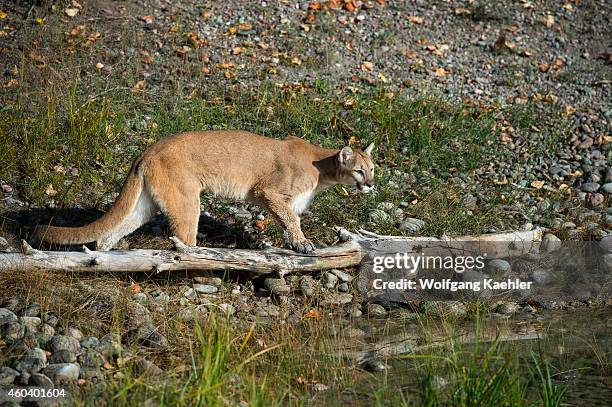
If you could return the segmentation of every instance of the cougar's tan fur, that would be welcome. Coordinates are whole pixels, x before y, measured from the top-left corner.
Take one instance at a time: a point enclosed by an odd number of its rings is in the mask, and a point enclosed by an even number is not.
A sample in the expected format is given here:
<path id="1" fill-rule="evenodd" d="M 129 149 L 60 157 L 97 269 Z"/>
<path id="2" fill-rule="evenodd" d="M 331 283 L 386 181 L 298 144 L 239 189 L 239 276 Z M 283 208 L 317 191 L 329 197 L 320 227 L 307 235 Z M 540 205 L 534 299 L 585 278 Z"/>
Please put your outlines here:
<path id="1" fill-rule="evenodd" d="M 287 244 L 298 252 L 311 252 L 315 247 L 302 233 L 299 215 L 308 208 L 315 193 L 326 187 L 336 184 L 355 185 L 364 193 L 373 188 L 373 164 L 370 156 L 373 144 L 362 150 L 346 147 L 341 150 L 325 149 L 295 137 L 278 140 L 242 131 L 206 131 L 181 133 L 162 139 L 148 148 L 133 164 L 120 194 L 110 210 L 98 220 L 81 227 L 37 226 L 34 238 L 56 244 L 78 244 L 95 242 L 98 250 L 109 250 L 124 236 L 131 233 L 152 218 L 159 210 L 168 217 L 173 234 L 188 245 L 195 245 L 200 208 L 200 195 L 203 191 L 229 198 L 249 201 L 267 208 L 284 230 Z"/>

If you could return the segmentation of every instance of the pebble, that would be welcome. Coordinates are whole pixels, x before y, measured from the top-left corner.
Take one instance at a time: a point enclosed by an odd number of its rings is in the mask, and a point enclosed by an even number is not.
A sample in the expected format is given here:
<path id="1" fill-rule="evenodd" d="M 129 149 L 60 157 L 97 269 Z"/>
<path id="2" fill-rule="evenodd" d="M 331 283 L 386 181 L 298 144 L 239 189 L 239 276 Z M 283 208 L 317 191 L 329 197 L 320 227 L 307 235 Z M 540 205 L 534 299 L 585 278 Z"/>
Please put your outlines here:
<path id="1" fill-rule="evenodd" d="M 32 332 L 37 332 L 42 322 L 39 317 L 23 317 L 19 318 L 19 320 L 24 327 Z"/>
<path id="2" fill-rule="evenodd" d="M 370 221 L 376 224 L 384 222 L 389 220 L 390 219 L 390 215 L 384 211 L 380 209 L 375 209 L 371 211 L 370 210 L 369 217 Z"/>
<path id="3" fill-rule="evenodd" d="M 600 240 L 599 245 L 603 252 L 606 253 L 612 253 L 612 235 L 607 235 Z"/>
<path id="4" fill-rule="evenodd" d="M 165 292 L 160 290 L 155 291 L 151 293 L 151 298 L 156 302 L 162 304 L 167 304 L 170 300 L 170 296 L 166 293 Z"/>
<path id="5" fill-rule="evenodd" d="M 313 387 L 313 390 L 316 392 L 321 392 L 329 390 L 330 387 L 329 386 L 322 383 L 315 383 Z"/>
<path id="6" fill-rule="evenodd" d="M 19 371 L 16 370 L 9 367 L 3 366 L 4 367 L 0 367 L 0 385 L 9 385 L 13 384 L 16 378 L 20 375 Z"/>
<path id="7" fill-rule="evenodd" d="M 359 367 L 367 371 L 372 372 L 379 372 L 383 371 L 387 369 L 387 366 L 382 361 L 375 359 L 373 359 L 369 358 L 359 363 Z"/>
<path id="8" fill-rule="evenodd" d="M 538 285 L 545 285 L 549 283 L 552 279 L 552 277 L 551 273 L 545 270 L 535 270 L 531 273 L 530 278 Z"/>
<path id="9" fill-rule="evenodd" d="M 150 377 L 151 376 L 158 376 L 164 373 L 162 369 L 152 362 L 144 358 L 140 357 L 135 361 L 134 365 L 137 373 Z"/>
<path id="10" fill-rule="evenodd" d="M 18 318 L 16 314 L 10 310 L 6 308 L 0 308 L 0 325 L 7 323 L 14 322 L 18 322 Z"/>
<path id="11" fill-rule="evenodd" d="M 612 182 L 609 182 L 605 184 L 600 188 L 607 194 L 612 194 Z"/>
<path id="12" fill-rule="evenodd" d="M 30 303 L 22 313 L 22 316 L 31 317 L 35 317 L 40 316 L 41 308 L 39 304 L 37 303 Z"/>
<path id="13" fill-rule="evenodd" d="M 353 298 L 352 294 L 346 293 L 330 292 L 326 292 L 323 296 L 321 303 L 324 305 L 340 305 L 347 304 L 352 302 Z"/>
<path id="14" fill-rule="evenodd" d="M 52 312 L 45 312 L 45 313 L 43 316 L 43 321 L 47 324 L 53 327 L 54 327 L 57 325 L 58 321 L 58 319 L 56 315 Z"/>
<path id="15" fill-rule="evenodd" d="M 382 305 L 373 303 L 369 303 L 367 306 L 367 315 L 371 317 L 379 318 L 384 317 L 388 314 L 386 310 Z"/>
<path id="16" fill-rule="evenodd" d="M 80 369 L 78 365 L 73 363 L 61 363 L 59 364 L 51 364 L 44 369 L 43 373 L 52 380 L 55 385 L 69 384 L 78 380 L 79 376 L 79 371 Z"/>
<path id="17" fill-rule="evenodd" d="M 360 308 L 358 307 L 354 307 L 349 311 L 348 316 L 354 318 L 358 318 L 362 316 L 363 314 Z"/>
<path id="18" fill-rule="evenodd" d="M 40 387 L 48 388 L 52 388 L 54 385 L 53 381 L 50 378 L 43 374 L 39 373 L 35 373 L 30 376 L 28 383 L 29 386 Z"/>
<path id="19" fill-rule="evenodd" d="M 562 242 L 558 237 L 551 233 L 547 233 L 543 236 L 542 241 L 541 249 L 545 252 L 548 253 L 558 250 L 562 246 Z"/>
<path id="20" fill-rule="evenodd" d="M 348 284 L 343 282 L 337 286 L 338 291 L 343 292 L 345 293 L 350 291 L 350 288 Z"/>
<path id="21" fill-rule="evenodd" d="M 520 305 L 516 303 L 512 302 L 501 303 L 496 309 L 496 312 L 506 315 L 508 314 L 512 314 L 516 313 L 520 309 Z"/>
<path id="22" fill-rule="evenodd" d="M 50 363 L 54 364 L 63 363 L 72 363 L 76 362 L 77 359 L 76 354 L 67 350 L 60 350 L 52 354 L 50 361 Z"/>
<path id="23" fill-rule="evenodd" d="M 69 336 L 77 340 L 81 340 L 83 337 L 83 336 L 82 332 L 78 329 L 73 327 L 68 327 L 64 333 L 64 335 Z"/>
<path id="24" fill-rule="evenodd" d="M 337 269 L 333 269 L 329 272 L 333 274 L 339 279 L 344 282 L 349 283 L 353 280 L 353 277 L 351 276 L 347 273 L 343 271 Z"/>
<path id="25" fill-rule="evenodd" d="M 187 287 L 183 290 L 182 294 L 184 297 L 190 300 L 193 300 L 197 298 L 197 294 L 195 290 L 191 287 Z"/>
<path id="26" fill-rule="evenodd" d="M 381 210 L 386 212 L 390 212 L 394 210 L 395 209 L 395 205 L 391 202 L 382 202 L 378 204 L 377 208 Z"/>
<path id="27" fill-rule="evenodd" d="M 47 357 L 45 351 L 39 348 L 35 348 L 30 350 L 29 350 L 21 357 L 19 359 L 15 367 L 16 371 L 23 372 L 34 373 L 38 372 L 47 366 Z"/>
<path id="28" fill-rule="evenodd" d="M 4 337 L 4 340 L 9 343 L 14 343 L 24 338 L 25 332 L 25 327 L 21 324 L 17 322 L 8 322 L 0 325 L 0 337 Z"/>
<path id="29" fill-rule="evenodd" d="M 205 284 L 199 284 L 199 283 L 193 285 L 193 289 L 197 292 L 203 294 L 213 294 L 218 292 L 218 288 L 216 286 Z"/>
<path id="30" fill-rule="evenodd" d="M 324 272 L 322 278 L 322 282 L 324 287 L 329 289 L 333 289 L 336 285 L 338 281 L 338 277 L 336 275 L 329 272 Z"/>
<path id="31" fill-rule="evenodd" d="M 600 184 L 593 182 L 586 182 L 588 183 L 583 183 L 581 186 L 581 191 L 589 193 L 593 193 L 598 191 L 600 187 Z"/>
<path id="32" fill-rule="evenodd" d="M 511 270 L 511 266 L 509 262 L 505 260 L 501 259 L 494 259 L 486 263 L 485 269 L 492 275 L 498 276 L 499 275 L 503 276 L 507 274 Z"/>
<path id="33" fill-rule="evenodd" d="M 301 292 L 305 297 L 309 297 L 313 295 L 314 295 L 315 291 L 316 283 L 314 279 L 312 277 L 308 276 L 303 276 L 300 280 L 300 288 Z"/>
<path id="34" fill-rule="evenodd" d="M 593 207 L 598 207 L 602 205 L 605 199 L 603 194 L 599 193 L 593 193 L 590 197 L 589 199 L 590 203 Z"/>
<path id="35" fill-rule="evenodd" d="M 221 278 L 217 277 L 207 277 L 197 276 L 199 277 L 194 277 L 193 280 L 197 283 L 205 284 L 214 286 L 218 288 L 221 287 L 221 286 L 223 282 Z"/>
<path id="36" fill-rule="evenodd" d="M 79 341 L 75 338 L 70 336 L 62 335 L 56 335 L 49 341 L 48 345 L 49 349 L 54 353 L 62 350 L 66 350 L 73 353 L 77 353 L 80 349 L 80 345 Z"/>
<path id="37" fill-rule="evenodd" d="M 273 294 L 279 295 L 283 295 L 288 294 L 291 290 L 290 286 L 287 284 L 283 278 L 273 278 L 269 277 L 264 280 L 264 288 Z"/>
<path id="38" fill-rule="evenodd" d="M 425 223 L 425 222 L 419 219 L 408 217 L 410 218 L 407 218 L 398 225 L 399 230 L 405 233 L 415 233 L 422 229 L 424 227 Z"/>

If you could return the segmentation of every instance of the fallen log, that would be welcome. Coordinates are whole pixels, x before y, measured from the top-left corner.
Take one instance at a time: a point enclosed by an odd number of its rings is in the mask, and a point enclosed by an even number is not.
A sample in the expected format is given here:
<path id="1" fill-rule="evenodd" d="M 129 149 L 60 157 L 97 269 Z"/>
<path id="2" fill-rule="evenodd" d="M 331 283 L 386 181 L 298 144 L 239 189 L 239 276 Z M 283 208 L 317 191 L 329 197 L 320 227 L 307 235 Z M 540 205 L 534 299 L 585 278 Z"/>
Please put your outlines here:
<path id="1" fill-rule="evenodd" d="M 427 252 L 428 248 L 436 253 L 446 250 L 450 253 L 470 242 L 470 250 L 489 249 L 489 259 L 525 254 L 538 247 L 542 236 L 542 228 L 526 231 L 460 237 L 451 239 L 423 237 L 380 236 L 364 230 L 355 233 L 339 228 L 338 233 L 340 244 L 319 249 L 310 254 L 302 254 L 289 250 L 278 248 L 258 250 L 195 247 L 187 246 L 173 236 L 175 250 L 161 250 L 141 249 L 102 251 L 92 251 L 83 246 L 82 251 L 42 251 L 33 248 L 23 240 L 20 252 L 0 253 L 0 272 L 15 272 L 25 270 L 71 272 L 147 272 L 211 270 L 245 271 L 255 275 L 262 275 L 276 272 L 282 274 L 298 271 L 304 272 L 357 266 L 372 255 L 404 252 L 411 253 Z M 496 242 L 508 242 L 508 244 L 490 246 Z M 501 245 L 507 249 L 500 250 Z"/>

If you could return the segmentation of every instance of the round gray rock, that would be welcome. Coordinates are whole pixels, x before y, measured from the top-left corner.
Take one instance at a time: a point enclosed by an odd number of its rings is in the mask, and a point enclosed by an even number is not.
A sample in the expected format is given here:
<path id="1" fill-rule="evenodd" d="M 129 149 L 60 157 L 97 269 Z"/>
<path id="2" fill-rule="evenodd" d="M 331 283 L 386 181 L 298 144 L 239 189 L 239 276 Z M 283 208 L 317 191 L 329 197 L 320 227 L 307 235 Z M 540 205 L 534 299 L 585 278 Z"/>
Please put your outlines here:
<path id="1" fill-rule="evenodd" d="M 48 342 L 49 349 L 54 353 L 55 353 L 61 350 L 66 350 L 73 353 L 77 353 L 80 349 L 80 345 L 79 341 L 75 338 L 71 336 L 61 335 L 56 335 Z"/>
<path id="2" fill-rule="evenodd" d="M 511 270 L 511 266 L 509 262 L 505 260 L 501 259 L 493 259 L 486 264 L 486 270 L 492 275 L 506 275 Z"/>
<path id="3" fill-rule="evenodd" d="M 600 189 L 600 185 L 599 183 L 589 182 L 587 183 L 583 183 L 581 187 L 581 190 L 584 192 L 591 193 L 595 192 Z"/>
<path id="4" fill-rule="evenodd" d="M 73 363 L 61 363 L 57 364 L 51 364 L 44 369 L 43 373 L 52 380 L 55 385 L 69 384 L 78 380 L 79 376 L 80 369 L 78 365 Z"/>
<path id="5" fill-rule="evenodd" d="M 43 349 L 37 348 L 29 350 L 20 358 L 15 367 L 17 371 L 23 372 L 34 373 L 38 372 L 42 369 L 47 365 L 47 359 L 46 354 Z"/>

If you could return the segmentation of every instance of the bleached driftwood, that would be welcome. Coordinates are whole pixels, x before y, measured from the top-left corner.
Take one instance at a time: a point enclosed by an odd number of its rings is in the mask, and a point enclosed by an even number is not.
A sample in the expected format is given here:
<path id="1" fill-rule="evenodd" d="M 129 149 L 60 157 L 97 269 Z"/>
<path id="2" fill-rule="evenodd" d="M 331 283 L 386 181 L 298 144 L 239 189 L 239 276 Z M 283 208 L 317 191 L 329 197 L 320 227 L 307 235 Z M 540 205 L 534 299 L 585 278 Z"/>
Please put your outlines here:
<path id="1" fill-rule="evenodd" d="M 277 272 L 310 271 L 357 266 L 372 255 L 404 252 L 413 253 L 431 252 L 453 254 L 465 247 L 465 242 L 470 242 L 470 250 L 487 250 L 489 259 L 524 254 L 538 248 L 542 235 L 542 229 L 527 231 L 443 239 L 424 237 L 381 236 L 363 230 L 353 233 L 340 228 L 338 234 L 342 244 L 322 248 L 311 254 L 300 254 L 287 249 L 273 248 L 260 250 L 190 247 L 173 238 L 176 250 L 157 250 L 143 249 L 103 251 L 92 251 L 84 247 L 81 252 L 43 251 L 34 249 L 23 240 L 20 252 L 0 253 L 0 272 L 15 272 L 25 270 L 81 272 L 148 272 L 206 270 L 246 271 L 257 276 Z M 501 245 L 497 242 L 511 243 Z"/>

